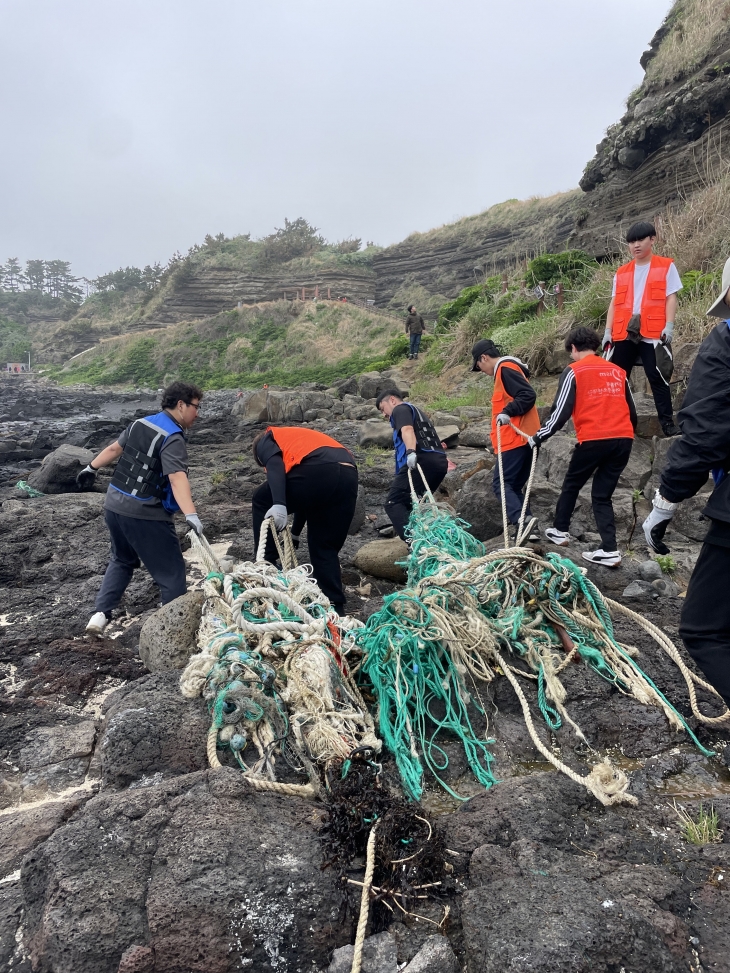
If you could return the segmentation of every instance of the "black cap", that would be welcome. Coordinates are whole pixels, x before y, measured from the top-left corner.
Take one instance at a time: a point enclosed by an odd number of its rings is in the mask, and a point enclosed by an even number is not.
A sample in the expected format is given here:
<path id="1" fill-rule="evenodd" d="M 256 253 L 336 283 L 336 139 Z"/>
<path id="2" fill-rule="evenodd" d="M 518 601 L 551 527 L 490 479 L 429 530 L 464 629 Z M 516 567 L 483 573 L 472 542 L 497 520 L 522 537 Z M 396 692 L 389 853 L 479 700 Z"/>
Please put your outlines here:
<path id="1" fill-rule="evenodd" d="M 472 371 L 479 372 L 478 362 L 482 355 L 486 355 L 490 357 L 497 358 L 502 357 L 502 352 L 491 339 L 481 339 L 475 343 L 472 349 L 473 364 Z"/>

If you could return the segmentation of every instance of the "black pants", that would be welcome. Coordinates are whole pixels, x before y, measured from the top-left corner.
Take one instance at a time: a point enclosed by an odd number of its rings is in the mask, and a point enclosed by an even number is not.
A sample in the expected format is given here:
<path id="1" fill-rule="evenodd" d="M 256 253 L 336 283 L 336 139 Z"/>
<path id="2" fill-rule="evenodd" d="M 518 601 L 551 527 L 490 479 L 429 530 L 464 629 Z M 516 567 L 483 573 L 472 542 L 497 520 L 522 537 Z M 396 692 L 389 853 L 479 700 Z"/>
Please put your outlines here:
<path id="1" fill-rule="evenodd" d="M 554 523 L 556 529 L 567 532 L 580 490 L 593 474 L 592 495 L 592 505 L 597 527 L 601 537 L 603 551 L 611 552 L 617 550 L 617 545 L 614 513 L 611 499 L 619 479 L 629 460 L 634 440 L 625 438 L 591 440 L 575 446 L 556 507 Z"/>
<path id="2" fill-rule="evenodd" d="M 730 549 L 705 542 L 691 576 L 681 615 L 679 633 L 688 651 L 707 679 L 722 696 L 726 704 L 730 707 L 730 598 L 726 597 L 725 589 L 730 578 Z"/>
<path id="3" fill-rule="evenodd" d="M 502 453 L 502 462 L 508 520 L 510 524 L 518 524 L 521 516 L 524 499 L 523 490 L 529 478 L 532 460 L 532 448 L 526 444 Z M 493 473 L 493 489 L 497 498 L 501 500 L 499 465 L 496 461 Z M 525 515 L 526 519 L 532 516 L 528 505 Z"/>
<path id="4" fill-rule="evenodd" d="M 104 514 L 111 540 L 111 557 L 95 605 L 97 610 L 110 614 L 119 604 L 136 568 L 142 563 L 160 589 L 163 605 L 187 592 L 185 566 L 180 546 L 173 523 L 169 521 L 146 520 L 120 515 L 105 509 Z"/>
<path id="5" fill-rule="evenodd" d="M 640 358 L 650 385 L 660 423 L 664 425 L 673 421 L 673 410 L 670 387 L 657 369 L 654 345 L 650 343 L 642 341 L 636 344 L 627 339 L 617 342 L 613 347 L 611 361 L 620 367 L 630 376 L 635 363 Z"/>
<path id="6" fill-rule="evenodd" d="M 339 552 L 345 541 L 354 514 L 358 490 L 357 468 L 338 463 L 312 464 L 305 463 L 292 468 L 286 476 L 286 505 L 289 512 L 301 515 L 306 520 L 309 553 L 314 576 L 320 588 L 333 605 L 339 608 L 344 606 L 346 598 L 342 585 Z M 255 491 L 252 500 L 252 518 L 255 551 L 258 548 L 261 527 L 266 513 L 273 503 L 270 487 L 266 482 Z M 273 563 L 277 557 L 276 548 L 270 536 L 267 540 L 266 559 Z"/>
<path id="7" fill-rule="evenodd" d="M 407 470 L 405 466 L 394 476 L 385 505 L 385 510 L 398 536 L 405 540 L 405 530 L 412 507 L 411 494 Z M 432 453 L 419 451 L 417 455 L 418 461 L 431 491 L 436 490 L 445 477 L 448 467 L 448 462 L 445 453 L 437 452 Z M 414 469 L 412 476 L 415 492 L 420 497 L 426 492 L 421 475 Z"/>

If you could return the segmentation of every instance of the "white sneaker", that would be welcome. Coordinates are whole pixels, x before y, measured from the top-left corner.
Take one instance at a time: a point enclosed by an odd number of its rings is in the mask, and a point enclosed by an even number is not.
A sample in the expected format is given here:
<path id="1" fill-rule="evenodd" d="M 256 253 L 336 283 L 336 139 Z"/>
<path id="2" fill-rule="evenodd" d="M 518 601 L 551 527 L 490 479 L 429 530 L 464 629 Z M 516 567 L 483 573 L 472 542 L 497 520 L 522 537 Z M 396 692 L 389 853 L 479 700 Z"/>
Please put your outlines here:
<path id="1" fill-rule="evenodd" d="M 601 549 L 595 551 L 583 552 L 582 557 L 589 562 L 609 567 L 615 567 L 619 565 L 622 559 L 619 551 L 607 552 Z"/>
<path id="2" fill-rule="evenodd" d="M 92 616 L 87 625 L 85 631 L 91 634 L 101 635 L 109 623 L 106 615 L 103 611 L 98 611 Z"/>
<path id="3" fill-rule="evenodd" d="M 545 536 L 553 543 L 559 546 L 565 546 L 569 544 L 571 539 L 570 534 L 559 530 L 553 527 L 549 527 L 545 529 Z"/>

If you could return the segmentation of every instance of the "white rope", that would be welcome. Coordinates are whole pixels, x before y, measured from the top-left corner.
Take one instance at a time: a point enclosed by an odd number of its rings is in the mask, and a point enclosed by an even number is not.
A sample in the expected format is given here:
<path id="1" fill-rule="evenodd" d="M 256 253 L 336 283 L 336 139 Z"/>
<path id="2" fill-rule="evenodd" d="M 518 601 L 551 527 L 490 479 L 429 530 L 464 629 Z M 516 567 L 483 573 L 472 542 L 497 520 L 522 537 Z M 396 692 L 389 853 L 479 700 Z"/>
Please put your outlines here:
<path id="1" fill-rule="evenodd" d="M 366 933 L 369 914 L 370 895 L 375 863 L 375 841 L 378 822 L 376 821 L 371 830 L 368 839 L 366 853 L 366 867 L 361 896 L 360 911 L 354 948 L 353 961 L 350 973 L 360 973 L 361 969 L 363 947 Z"/>

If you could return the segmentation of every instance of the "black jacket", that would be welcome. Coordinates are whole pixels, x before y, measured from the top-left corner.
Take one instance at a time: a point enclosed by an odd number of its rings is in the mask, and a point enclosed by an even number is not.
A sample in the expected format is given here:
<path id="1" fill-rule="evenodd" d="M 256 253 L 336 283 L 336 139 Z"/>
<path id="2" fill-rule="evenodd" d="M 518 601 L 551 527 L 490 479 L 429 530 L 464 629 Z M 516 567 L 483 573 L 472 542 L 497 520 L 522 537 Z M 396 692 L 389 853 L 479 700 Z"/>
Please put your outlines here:
<path id="1" fill-rule="evenodd" d="M 409 314 L 405 323 L 405 330 L 406 334 L 421 334 L 425 332 L 425 324 L 422 316 L 418 314 Z"/>
<path id="2" fill-rule="evenodd" d="M 730 326 L 723 320 L 702 343 L 691 371 L 682 407 L 677 418 L 682 434 L 671 445 L 661 477 L 660 492 L 665 499 L 675 503 L 695 495 L 706 482 L 712 469 L 730 470 Z M 726 476 L 713 492 L 703 514 L 713 520 L 730 523 L 730 477 Z"/>

